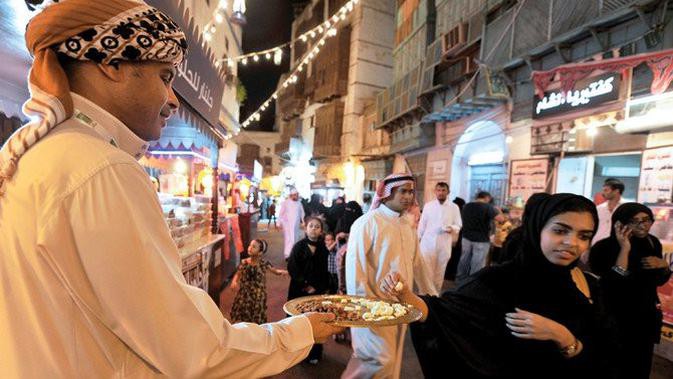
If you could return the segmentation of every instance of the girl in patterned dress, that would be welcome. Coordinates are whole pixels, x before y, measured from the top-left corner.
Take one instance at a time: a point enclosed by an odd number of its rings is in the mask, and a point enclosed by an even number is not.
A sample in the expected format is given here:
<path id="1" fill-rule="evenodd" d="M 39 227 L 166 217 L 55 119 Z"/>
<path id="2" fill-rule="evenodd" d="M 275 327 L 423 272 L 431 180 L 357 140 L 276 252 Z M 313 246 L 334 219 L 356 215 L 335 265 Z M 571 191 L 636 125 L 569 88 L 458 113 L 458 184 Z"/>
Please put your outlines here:
<path id="1" fill-rule="evenodd" d="M 278 269 L 274 268 L 271 263 L 261 258 L 266 253 L 268 246 L 267 242 L 261 239 L 256 239 L 250 242 L 248 249 L 249 258 L 244 259 L 239 266 L 231 284 L 232 289 L 238 291 L 234 300 L 231 311 L 231 318 L 232 322 L 250 322 L 260 324 L 267 323 L 267 312 L 266 275 L 267 270 L 277 275 L 289 275 L 286 270 Z"/>

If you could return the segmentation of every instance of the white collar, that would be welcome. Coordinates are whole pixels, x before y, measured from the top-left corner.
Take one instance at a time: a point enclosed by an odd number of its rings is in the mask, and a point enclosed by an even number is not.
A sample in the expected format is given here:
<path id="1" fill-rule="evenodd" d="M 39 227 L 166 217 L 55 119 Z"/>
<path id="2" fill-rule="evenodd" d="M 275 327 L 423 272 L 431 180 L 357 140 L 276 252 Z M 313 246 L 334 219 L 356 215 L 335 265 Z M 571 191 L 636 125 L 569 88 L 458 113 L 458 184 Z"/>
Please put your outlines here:
<path id="1" fill-rule="evenodd" d="M 392 217 L 399 217 L 401 216 L 401 212 L 397 212 L 389 208 L 384 204 L 381 204 L 378 209 L 380 209 L 381 213 L 382 213 L 387 216 Z"/>
<path id="2" fill-rule="evenodd" d="M 148 143 L 140 138 L 134 133 L 121 121 L 101 107 L 90 100 L 76 93 L 71 92 L 74 108 L 73 118 L 85 125 L 90 127 L 111 144 L 119 148 L 132 156 L 136 159 L 140 159 L 145 153 L 149 145 Z"/>

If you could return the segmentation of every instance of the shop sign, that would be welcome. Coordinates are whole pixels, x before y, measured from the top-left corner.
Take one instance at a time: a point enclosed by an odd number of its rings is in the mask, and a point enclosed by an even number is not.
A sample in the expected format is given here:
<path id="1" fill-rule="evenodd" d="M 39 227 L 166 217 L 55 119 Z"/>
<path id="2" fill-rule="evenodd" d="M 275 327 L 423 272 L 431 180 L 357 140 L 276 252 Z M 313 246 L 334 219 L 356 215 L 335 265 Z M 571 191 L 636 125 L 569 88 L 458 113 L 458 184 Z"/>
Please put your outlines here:
<path id="1" fill-rule="evenodd" d="M 512 160 L 510 166 L 509 198 L 520 197 L 525 202 L 532 194 L 540 192 L 546 192 L 547 186 L 549 160 L 545 159 Z"/>
<path id="2" fill-rule="evenodd" d="M 201 39 L 190 25 L 194 20 L 185 20 L 183 6 L 184 2 L 175 0 L 147 0 L 148 4 L 157 8 L 169 16 L 181 27 L 185 34 L 188 42 L 188 51 L 185 59 L 177 68 L 177 74 L 174 81 L 173 86 L 177 93 L 208 122 L 213 126 L 217 126 L 224 89 L 224 81 L 215 67 L 209 54 L 202 48 Z"/>
<path id="3" fill-rule="evenodd" d="M 673 185 L 673 146 L 645 150 L 642 156 L 640 180 L 638 194 L 638 201 L 642 203 L 670 203 L 672 199 Z"/>
<path id="4" fill-rule="evenodd" d="M 591 108 L 600 104 L 619 99 L 619 93 L 620 77 L 617 73 L 589 78 L 584 81 L 578 82 L 572 90 L 566 92 L 558 91 L 545 92 L 542 100 L 538 96 L 534 96 L 533 118 L 536 119 L 558 114 L 568 112 Z"/>

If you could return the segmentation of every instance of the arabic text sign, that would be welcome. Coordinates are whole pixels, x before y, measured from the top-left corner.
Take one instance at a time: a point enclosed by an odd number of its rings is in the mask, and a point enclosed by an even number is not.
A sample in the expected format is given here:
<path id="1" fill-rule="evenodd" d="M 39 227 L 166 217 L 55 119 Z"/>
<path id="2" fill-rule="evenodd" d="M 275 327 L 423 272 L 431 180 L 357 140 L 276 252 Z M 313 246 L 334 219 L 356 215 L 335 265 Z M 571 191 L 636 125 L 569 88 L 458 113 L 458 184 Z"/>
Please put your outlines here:
<path id="1" fill-rule="evenodd" d="M 620 77 L 617 73 L 589 78 L 587 81 L 578 82 L 572 90 L 565 92 L 558 90 L 547 92 L 541 100 L 536 95 L 534 99 L 533 116 L 534 119 L 546 117 L 551 115 L 593 107 L 619 98 Z"/>
<path id="2" fill-rule="evenodd" d="M 638 202 L 645 203 L 670 202 L 673 196 L 673 146 L 666 147 L 644 150 L 641 165 L 641 173 L 638 194 Z"/>
<path id="3" fill-rule="evenodd" d="M 520 196 L 525 202 L 533 193 L 546 192 L 548 171 L 548 159 L 512 160 L 510 166 L 509 198 Z"/>
<path id="4" fill-rule="evenodd" d="M 147 0 L 148 4 L 157 8 L 172 18 L 184 30 L 188 43 L 188 52 L 186 58 L 177 68 L 177 74 L 173 86 L 177 93 L 183 98 L 207 121 L 212 125 L 217 125 L 224 89 L 224 84 L 211 60 L 202 48 L 194 31 L 189 28 L 183 17 L 183 10 L 179 8 L 177 0 Z"/>

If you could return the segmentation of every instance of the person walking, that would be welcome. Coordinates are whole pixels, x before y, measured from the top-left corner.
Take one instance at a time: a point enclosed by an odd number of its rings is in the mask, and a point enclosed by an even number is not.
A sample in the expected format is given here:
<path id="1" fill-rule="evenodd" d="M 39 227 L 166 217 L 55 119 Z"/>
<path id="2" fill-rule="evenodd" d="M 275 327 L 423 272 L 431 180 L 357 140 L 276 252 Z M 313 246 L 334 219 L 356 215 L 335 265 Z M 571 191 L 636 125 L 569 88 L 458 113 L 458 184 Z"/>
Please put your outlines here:
<path id="1" fill-rule="evenodd" d="M 242 260 L 231 283 L 231 288 L 237 292 L 234 299 L 230 315 L 232 322 L 250 322 L 264 325 L 267 321 L 266 271 L 270 272 L 276 275 L 288 276 L 288 271 L 274 268 L 272 264 L 268 261 L 263 259 L 263 255 L 267 252 L 268 246 L 267 241 L 260 239 L 256 239 L 250 242 L 248 249 L 249 258 Z"/>
<path id="2" fill-rule="evenodd" d="M 284 256 L 287 261 L 289 257 L 292 249 L 296 242 L 302 239 L 304 233 L 303 229 L 305 216 L 304 209 L 299 199 L 299 193 L 295 188 L 291 188 L 288 198 L 282 202 L 278 217 L 282 230 L 284 238 Z"/>
<path id="3" fill-rule="evenodd" d="M 299 297 L 324 294 L 328 293 L 329 287 L 329 282 L 328 261 L 329 253 L 322 237 L 323 229 L 323 221 L 317 217 L 308 217 L 306 221 L 306 237 L 295 244 L 288 261 L 288 271 L 290 275 L 290 283 L 288 291 L 288 301 Z M 316 365 L 322 358 L 323 349 L 322 344 L 315 344 L 307 357 L 308 363 Z"/>
<path id="4" fill-rule="evenodd" d="M 380 182 L 370 211 L 355 221 L 351 227 L 346 256 L 346 286 L 348 295 L 372 297 L 392 300 L 393 298 L 379 289 L 379 284 L 386 274 L 394 269 L 399 271 L 408 283 L 416 283 L 420 293 L 436 294 L 434 285 L 425 271 L 419 250 L 416 232 L 403 215 L 415 201 L 415 180 L 408 174 L 392 174 Z M 406 326 L 399 325 L 393 327 L 351 328 L 353 354 L 341 378 L 399 378 L 402 358 Z"/>
<path id="5" fill-rule="evenodd" d="M 446 268 L 451 256 L 452 246 L 459 233 L 462 226 L 462 222 L 458 206 L 448 200 L 449 188 L 448 183 L 440 182 L 435 185 L 435 193 L 436 199 L 425 204 L 418 227 L 418 235 L 420 242 L 420 251 L 427 270 L 427 274 L 431 276 L 437 293 L 441 292 Z"/>
<path id="6" fill-rule="evenodd" d="M 268 225 L 270 228 L 270 226 L 273 221 L 274 227 L 278 231 L 278 227 L 276 221 L 276 199 L 272 200 L 268 207 Z"/>
<path id="7" fill-rule="evenodd" d="M 492 197 L 490 193 L 483 191 L 477 194 L 475 201 L 464 205 L 461 216 L 463 224 L 462 233 L 462 252 L 458 266 L 456 276 L 456 280 L 459 284 L 464 281 L 470 275 L 480 270 L 485 266 L 487 257 L 490 249 L 490 231 L 493 220 L 504 221 L 504 218 L 495 207 L 491 205 Z"/>
<path id="8" fill-rule="evenodd" d="M 28 81 L 31 97 L 23 107 L 32 120 L 13 134 L 0 150 L 0 331 L 3 336 L 0 346 L 0 378 L 67 377 L 77 378 L 150 377 L 194 378 L 213 377 L 242 378 L 272 376 L 303 360 L 313 344 L 341 330 L 328 324 L 334 315 L 314 314 L 263 325 L 250 324 L 230 325 L 207 292 L 187 284 L 180 268 L 180 253 L 166 225 L 157 195 L 147 174 L 137 161 L 151 142 L 159 139 L 167 121 L 180 105 L 171 85 L 187 50 L 185 34 L 169 16 L 139 0 L 63 0 L 44 2 L 43 9 L 31 19 L 25 31 L 27 49 L 34 58 Z"/>
<path id="9" fill-rule="evenodd" d="M 666 283 L 671 275 L 670 266 L 662 257 L 662 246 L 658 239 L 649 233 L 655 217 L 649 207 L 637 203 L 624 203 L 617 208 L 612 215 L 613 230 L 608 238 L 599 241 L 592 247 L 589 261 L 592 272 L 600 276 L 607 311 L 616 321 L 619 353 L 616 360 L 619 370 L 621 379 L 645 379 L 650 377 L 654 344 L 659 343 L 661 335 L 662 317 L 656 288 Z"/>

